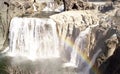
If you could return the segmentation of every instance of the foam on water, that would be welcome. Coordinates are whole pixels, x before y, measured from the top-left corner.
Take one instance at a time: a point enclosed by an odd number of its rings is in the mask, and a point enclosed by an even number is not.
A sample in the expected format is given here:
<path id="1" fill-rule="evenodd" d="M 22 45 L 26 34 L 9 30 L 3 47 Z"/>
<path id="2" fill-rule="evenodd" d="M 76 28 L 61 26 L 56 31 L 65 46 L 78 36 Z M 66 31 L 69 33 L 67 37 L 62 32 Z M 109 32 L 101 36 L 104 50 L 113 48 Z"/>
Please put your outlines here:
<path id="1" fill-rule="evenodd" d="M 101 51 L 101 49 L 96 52 L 93 56 L 91 60 L 88 60 L 87 57 L 89 57 L 89 53 L 91 53 L 86 49 L 87 45 L 87 41 L 88 43 L 87 38 L 87 36 L 92 32 L 92 28 L 93 28 L 99 25 L 98 23 L 95 25 L 93 25 L 86 28 L 85 30 L 81 31 L 75 41 L 75 43 L 70 43 L 70 47 L 71 45 L 73 49 L 72 49 L 70 61 L 66 63 L 63 64 L 64 69 L 66 67 L 70 67 L 82 69 L 83 70 L 79 70 L 81 71 L 77 74 L 89 74 L 89 72 L 92 66 L 93 66 L 98 55 Z M 87 53 L 84 53 L 85 52 Z"/>
<path id="2" fill-rule="evenodd" d="M 56 23 L 51 19 L 34 18 L 20 18 L 16 17 L 12 19 L 10 25 L 10 32 L 9 37 L 10 41 L 9 52 L 8 54 L 12 56 L 22 56 L 26 57 L 30 59 L 34 59 L 38 58 L 40 59 L 44 58 L 42 59 L 49 58 L 55 58 L 59 57 L 58 43 L 59 43 L 56 31 Z"/>

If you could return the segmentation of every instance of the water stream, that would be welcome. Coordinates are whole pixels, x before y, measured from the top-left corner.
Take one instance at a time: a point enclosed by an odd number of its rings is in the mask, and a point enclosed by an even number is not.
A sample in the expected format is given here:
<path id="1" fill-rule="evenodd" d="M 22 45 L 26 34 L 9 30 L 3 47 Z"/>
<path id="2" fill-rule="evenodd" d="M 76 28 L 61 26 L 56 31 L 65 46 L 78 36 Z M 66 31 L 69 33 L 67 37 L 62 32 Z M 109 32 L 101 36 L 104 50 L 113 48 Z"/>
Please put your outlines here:
<path id="1" fill-rule="evenodd" d="M 59 43 L 56 31 L 56 24 L 53 20 L 49 19 L 27 18 L 20 18 L 16 17 L 11 20 L 10 31 L 9 37 L 10 41 L 9 51 L 9 55 L 14 56 L 23 56 L 27 57 L 31 59 L 40 58 L 38 59 L 45 58 L 50 58 L 57 57 L 55 58 L 59 57 L 58 43 Z"/>
<path id="2" fill-rule="evenodd" d="M 87 62 L 83 55 L 84 54 L 83 52 L 85 51 L 87 56 L 89 57 L 89 50 L 86 50 L 87 45 L 87 36 L 92 32 L 91 30 L 99 24 L 91 26 L 88 27 L 84 30 L 80 32 L 74 43 L 72 47 L 72 51 L 70 57 L 70 61 L 67 63 L 65 63 L 60 55 L 62 55 L 61 50 L 59 38 L 57 35 L 56 22 L 49 18 L 42 18 L 28 17 L 30 18 L 24 17 L 14 17 L 11 21 L 9 31 L 9 46 L 6 50 L 2 52 L 4 54 L 2 55 L 0 54 L 1 55 L 0 60 L 1 58 L 0 65 L 0 72 L 4 74 L 90 74 L 90 70 L 94 63 L 96 58 L 101 51 L 102 50 L 99 50 L 96 52 L 91 60 L 88 60 L 91 62 Z M 76 69 L 78 70 L 79 68 L 79 71 L 76 71 Z M 68 69 L 65 68 L 70 68 L 70 71 L 69 69 Z M 6 72 L 8 73 L 4 73 L 4 71 Z M 71 67 L 73 68 L 71 69 L 70 67 Z M 3 56 L 4 55 L 6 56 Z"/>
<path id="3" fill-rule="evenodd" d="M 56 23 L 52 19 L 49 19 L 49 18 L 31 18 L 29 17 L 28 19 L 27 17 L 14 17 L 11 21 L 9 30 L 9 47 L 6 50 L 1 53 L 6 53 L 5 56 L 0 57 L 1 61 L 0 62 L 1 63 L 0 66 L 3 67 L 3 69 L 2 70 L 0 69 L 1 72 L 5 74 L 90 74 L 90 70 L 93 65 L 95 63 L 96 56 L 97 57 L 101 50 L 99 50 L 96 52 L 96 54 L 94 54 L 93 58 L 90 60 L 90 62 L 87 62 L 87 60 L 84 57 L 83 55 L 84 54 L 83 51 L 86 51 L 87 54 L 86 54 L 89 57 L 89 51 L 85 49 L 87 47 L 87 37 L 91 33 L 92 28 L 96 27 L 97 25 L 90 26 L 87 28 L 79 33 L 78 37 L 76 39 L 72 49 L 72 52 L 70 53 L 72 55 L 70 56 L 70 61 L 68 63 L 66 63 L 62 60 L 62 57 L 60 55 L 62 55 L 63 53 L 60 52 L 61 48 L 60 48 L 60 42 L 58 36 L 57 36 Z M 6 73 L 4 73 L 3 69 L 5 70 Z M 70 68 L 70 70 L 65 68 Z M 3 65 L 2 63 L 4 63 Z M 78 71 L 76 71 L 77 69 Z"/>

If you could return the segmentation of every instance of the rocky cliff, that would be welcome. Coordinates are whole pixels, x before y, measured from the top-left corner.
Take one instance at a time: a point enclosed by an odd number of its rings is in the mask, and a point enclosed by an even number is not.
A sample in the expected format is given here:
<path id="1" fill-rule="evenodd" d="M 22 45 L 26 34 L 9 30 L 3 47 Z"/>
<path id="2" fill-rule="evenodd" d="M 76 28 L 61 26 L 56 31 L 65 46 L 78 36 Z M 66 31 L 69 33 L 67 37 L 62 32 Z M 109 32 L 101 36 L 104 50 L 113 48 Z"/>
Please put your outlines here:
<path id="1" fill-rule="evenodd" d="M 3 46 L 7 46 L 8 42 L 8 33 L 10 21 L 13 17 L 18 16 L 23 16 L 35 14 L 34 13 L 33 2 L 34 4 L 33 0 L 13 0 L 15 1 L 11 0 L 1 0 L 0 3 L 0 50 L 4 49 L 5 47 Z M 39 11 L 44 7 L 45 7 L 46 4 L 44 3 L 40 4 L 42 3 L 35 3 L 34 5 L 36 6 L 38 11 Z"/>
<path id="2" fill-rule="evenodd" d="M 111 64 L 111 63 L 111 59 L 109 60 L 111 57 L 113 59 L 115 55 L 118 50 L 120 45 L 120 23 L 119 25 L 120 17 L 120 7 L 119 3 L 116 5 L 109 5 L 108 3 L 108 6 L 105 4 L 101 6 L 100 4 L 99 7 L 92 10 L 75 10 L 67 11 L 57 14 L 50 16 L 50 18 L 54 20 L 56 22 L 57 26 L 56 25 L 57 29 L 58 35 L 61 42 L 61 49 L 66 47 L 62 41 L 69 41 L 74 43 L 80 32 L 84 30 L 88 27 L 93 25 L 97 25 L 97 26 L 92 28 L 92 30 L 90 34 L 88 34 L 86 38 L 87 42 L 84 42 L 87 44 L 85 50 L 86 48 L 85 54 L 87 54 L 89 58 L 92 58 L 94 53 L 101 49 L 102 51 L 99 55 L 96 61 L 96 65 L 101 68 L 100 69 L 104 67 L 104 65 L 103 67 L 105 60 L 107 63 Z M 4 50 L 5 47 L 8 46 L 8 42 L 9 42 L 8 38 L 9 30 L 9 24 L 11 19 L 16 16 L 23 16 L 30 15 L 30 16 L 34 15 L 33 1 L 31 0 L 1 0 L 0 3 L 0 50 Z M 35 3 L 35 4 L 37 8 L 39 12 L 40 11 L 47 5 L 44 3 Z M 107 65 L 106 67 L 103 73 L 107 74 L 107 67 L 110 67 Z M 115 73 L 111 73 L 111 74 L 115 74 L 118 72 L 113 72 Z M 114 71 L 118 71 L 119 70 L 118 68 Z M 115 57 L 115 60 L 119 59 Z M 108 10 L 108 11 L 106 10 L 107 8 Z M 70 55 L 69 52 L 68 55 Z M 107 61 L 110 61 L 109 63 Z M 61 51 L 63 51 L 62 49 Z M 116 52 L 114 52 L 115 50 Z"/>
<path id="3" fill-rule="evenodd" d="M 88 47 L 87 50 L 91 52 L 89 56 L 93 57 L 92 56 L 92 54 L 96 52 L 97 50 L 102 49 L 105 54 L 106 52 L 105 56 L 107 57 L 111 56 L 114 51 L 119 43 L 118 39 L 119 35 L 118 32 L 119 34 L 119 24 L 116 24 L 115 20 L 112 18 L 118 18 L 115 16 L 116 10 L 108 12 L 109 13 L 103 14 L 102 14 L 98 12 L 93 10 L 94 11 L 90 10 L 87 10 L 83 11 L 69 11 L 54 15 L 51 16 L 51 18 L 55 21 L 56 21 L 57 24 L 58 34 L 61 39 L 67 41 L 67 39 L 73 41 L 74 44 L 74 42 L 81 31 L 85 30 L 88 27 L 92 25 L 94 25 L 98 24 L 98 26 L 97 26 L 93 28 L 92 27 L 92 31 L 87 37 L 88 42 L 87 40 Z"/>
<path id="4" fill-rule="evenodd" d="M 113 59 L 115 59 L 117 63 L 115 65 L 119 65 L 119 59 L 118 62 L 116 57 L 120 56 L 118 55 L 114 55 L 115 52 L 120 53 L 116 51 L 120 50 L 119 49 L 120 41 L 120 27 L 119 20 L 120 22 L 119 9 L 119 4 L 117 5 L 112 5 L 108 3 L 108 6 L 107 4 L 103 5 L 105 4 L 100 5 L 97 11 L 95 10 L 89 10 L 69 11 L 64 12 L 59 14 L 53 15 L 49 18 L 52 18 L 57 24 L 58 34 L 60 38 L 61 42 L 62 40 L 66 41 L 70 41 L 74 43 L 75 43 L 75 41 L 79 35 L 81 31 L 85 30 L 88 26 L 99 24 L 99 25 L 93 28 L 91 33 L 87 35 L 87 39 L 86 37 L 87 42 L 84 42 L 87 44 L 85 49 L 88 50 L 83 54 L 87 54 L 89 58 L 92 58 L 95 53 L 99 50 L 101 49 L 102 51 L 99 55 L 97 59 L 96 60 L 95 66 L 99 67 L 98 71 L 99 69 L 101 73 L 102 74 L 107 74 L 111 73 L 114 74 L 119 73 L 119 66 L 115 68 L 115 70 L 111 67 L 115 67 L 114 65 L 112 62 L 113 62 Z M 64 43 L 60 46 L 67 49 L 64 49 L 67 50 L 71 47 L 66 46 Z M 66 54 L 67 58 L 69 58 L 70 54 L 68 54 L 70 53 Z M 109 68 L 109 70 L 106 69 Z M 104 11 L 106 12 L 101 12 Z M 99 9 L 100 7 L 100 11 Z M 67 51 L 63 51 L 65 52 Z"/>

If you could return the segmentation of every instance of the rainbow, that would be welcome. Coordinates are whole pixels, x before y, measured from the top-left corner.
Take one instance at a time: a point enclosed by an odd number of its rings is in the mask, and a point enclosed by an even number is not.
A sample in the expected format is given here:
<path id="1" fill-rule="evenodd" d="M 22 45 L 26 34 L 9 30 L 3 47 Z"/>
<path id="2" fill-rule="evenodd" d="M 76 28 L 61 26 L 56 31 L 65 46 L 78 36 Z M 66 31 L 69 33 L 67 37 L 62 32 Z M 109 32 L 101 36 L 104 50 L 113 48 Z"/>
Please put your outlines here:
<path id="1" fill-rule="evenodd" d="M 88 64 L 89 67 L 90 65 L 90 69 L 93 65 L 92 71 L 96 74 L 100 74 L 97 68 L 98 67 L 94 67 L 93 64 L 86 53 L 83 53 L 78 46 L 75 46 L 74 48 L 74 43 L 71 39 L 70 37 L 66 38 L 60 37 L 61 39 L 64 43 L 65 44 L 72 48 L 73 49 L 77 51 L 77 53 L 82 59 L 83 60 Z"/>

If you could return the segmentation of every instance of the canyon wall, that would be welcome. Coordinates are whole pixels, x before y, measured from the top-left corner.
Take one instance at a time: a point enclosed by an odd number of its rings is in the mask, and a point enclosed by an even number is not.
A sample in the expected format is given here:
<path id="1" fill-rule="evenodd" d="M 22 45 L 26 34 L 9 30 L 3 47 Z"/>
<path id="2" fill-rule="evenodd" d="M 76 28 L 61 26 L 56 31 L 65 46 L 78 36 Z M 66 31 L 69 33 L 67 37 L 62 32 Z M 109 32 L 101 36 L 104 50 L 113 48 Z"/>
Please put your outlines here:
<path id="1" fill-rule="evenodd" d="M 113 55 L 114 51 L 120 46 L 120 23 L 119 25 L 120 17 L 120 6 L 118 2 L 118 5 L 113 5 L 113 8 L 106 11 L 107 7 L 109 8 L 109 5 L 103 5 L 100 9 L 86 10 L 75 10 L 67 11 L 57 14 L 50 16 L 50 18 L 54 20 L 56 22 L 57 26 L 57 31 L 61 42 L 61 51 L 63 51 L 62 48 L 66 47 L 62 41 L 69 41 L 74 43 L 80 32 L 86 29 L 87 27 L 98 24 L 99 25 L 93 28 L 92 29 L 91 33 L 87 35 L 87 46 L 85 49 L 87 50 L 86 53 L 90 59 L 91 58 L 92 58 L 94 53 L 96 53 L 100 48 L 102 51 L 97 59 L 96 64 L 99 66 L 107 59 L 112 55 Z M 21 16 L 20 17 L 31 15 L 30 16 L 34 15 L 34 9 L 32 5 L 33 5 L 33 0 L 0 0 L 0 49 L 1 51 L 5 49 L 8 46 L 9 40 L 8 38 L 10 21 L 13 17 L 17 16 Z M 36 7 L 37 7 L 38 11 L 40 11 L 47 5 L 44 3 L 35 3 Z M 105 9 L 105 12 L 101 12 L 104 11 Z M 69 47 L 65 48 L 67 49 Z M 89 50 L 89 54 L 88 52 Z M 69 53 L 68 55 L 70 55 Z"/>

